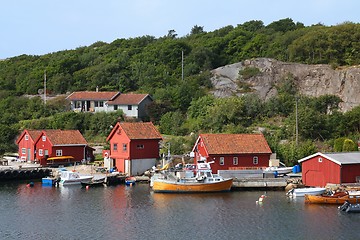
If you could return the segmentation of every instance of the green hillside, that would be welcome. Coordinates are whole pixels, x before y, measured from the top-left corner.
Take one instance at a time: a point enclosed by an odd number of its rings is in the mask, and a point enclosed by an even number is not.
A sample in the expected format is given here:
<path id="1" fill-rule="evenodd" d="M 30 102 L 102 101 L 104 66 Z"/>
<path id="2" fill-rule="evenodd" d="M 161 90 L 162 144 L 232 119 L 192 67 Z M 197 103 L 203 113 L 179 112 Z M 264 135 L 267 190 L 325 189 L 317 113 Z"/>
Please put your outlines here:
<path id="1" fill-rule="evenodd" d="M 324 26 L 320 24 L 305 26 L 301 23 L 294 23 L 290 18 L 277 21 L 265 26 L 262 21 L 251 21 L 235 26 L 227 26 L 212 32 L 205 32 L 201 26 L 194 26 L 186 37 L 178 37 L 175 31 L 169 31 L 167 35 L 160 38 L 149 36 L 127 39 L 117 39 L 110 43 L 97 42 L 89 46 L 37 56 L 22 55 L 0 61 L 0 108 L 2 113 L 0 117 L 0 152 L 16 150 L 14 140 L 22 128 L 51 128 L 78 129 L 91 141 L 101 141 L 110 131 L 109 126 L 120 118 L 122 114 L 78 114 L 66 112 L 66 105 L 64 99 L 60 97 L 47 102 L 46 107 L 39 97 L 29 98 L 25 94 L 34 95 L 43 89 L 44 76 L 45 70 L 47 77 L 47 91 L 52 94 L 63 94 L 74 91 L 93 90 L 98 86 L 100 91 L 116 90 L 123 92 L 150 93 L 155 101 L 150 108 L 150 120 L 159 126 L 161 133 L 178 136 L 187 136 L 192 132 L 195 136 L 200 132 L 228 132 L 232 133 L 249 132 L 262 128 L 272 148 L 285 161 L 293 161 L 297 158 L 321 149 L 333 150 L 337 139 L 349 139 L 353 141 L 352 150 L 359 138 L 360 120 L 360 106 L 346 113 L 337 112 L 339 99 L 333 96 L 314 98 L 299 96 L 299 142 L 297 146 L 293 145 L 295 134 L 295 96 L 297 92 L 290 77 L 277 86 L 279 95 L 264 103 L 254 96 L 236 97 L 217 99 L 208 94 L 211 89 L 210 70 L 218 67 L 256 57 L 268 57 L 283 61 L 313 64 L 321 63 L 330 64 L 334 67 L 356 65 L 360 63 L 360 24 L 345 23 L 334 26 Z M 173 139 L 174 151 L 188 152 L 194 137 Z"/>

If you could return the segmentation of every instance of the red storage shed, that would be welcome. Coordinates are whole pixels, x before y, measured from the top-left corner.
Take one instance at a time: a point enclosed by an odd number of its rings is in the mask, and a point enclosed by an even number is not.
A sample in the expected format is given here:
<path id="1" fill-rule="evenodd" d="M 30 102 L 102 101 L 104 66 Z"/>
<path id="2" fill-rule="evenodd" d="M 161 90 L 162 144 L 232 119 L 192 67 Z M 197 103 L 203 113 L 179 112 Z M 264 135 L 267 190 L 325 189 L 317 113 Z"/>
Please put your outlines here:
<path id="1" fill-rule="evenodd" d="M 360 178 L 360 152 L 352 152 L 330 153 L 321 153 L 319 152 L 299 160 L 298 162 L 302 164 L 302 180 L 304 185 L 314 187 L 318 186 L 321 187 L 325 187 L 329 183 L 334 184 L 353 183 L 357 182 Z"/>

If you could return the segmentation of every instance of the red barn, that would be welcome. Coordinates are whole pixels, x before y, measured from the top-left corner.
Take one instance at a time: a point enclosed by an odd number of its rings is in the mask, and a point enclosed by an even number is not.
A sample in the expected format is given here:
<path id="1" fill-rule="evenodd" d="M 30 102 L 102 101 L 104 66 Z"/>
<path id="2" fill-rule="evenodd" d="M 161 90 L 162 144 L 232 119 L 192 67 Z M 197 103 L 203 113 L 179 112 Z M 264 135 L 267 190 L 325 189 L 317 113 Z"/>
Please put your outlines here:
<path id="1" fill-rule="evenodd" d="M 360 152 L 323 153 L 319 152 L 299 160 L 297 161 L 302 164 L 302 180 L 305 186 L 314 186 L 324 187 L 328 183 L 336 184 L 351 183 L 355 183 L 360 177 Z"/>
<path id="2" fill-rule="evenodd" d="M 254 169 L 269 167 L 269 159 L 272 152 L 266 140 L 262 134 L 200 134 L 193 148 L 194 156 L 196 162 L 201 159 L 206 159 L 207 163 L 213 161 L 212 168 L 213 172 L 220 170 Z"/>
<path id="3" fill-rule="evenodd" d="M 93 159 L 93 149 L 89 147 L 87 142 L 80 132 L 77 130 L 43 130 L 36 140 L 35 139 L 36 158 L 40 160 L 41 165 L 46 165 L 48 157 L 49 158 L 67 156 L 72 156 L 73 158 L 72 162 L 80 162 L 85 159 L 85 160 L 89 160 Z"/>
<path id="4" fill-rule="evenodd" d="M 20 135 L 16 141 L 16 143 L 18 146 L 18 151 L 19 157 L 21 161 L 32 162 L 36 161 L 35 152 L 35 140 L 38 138 L 42 131 L 40 130 L 27 130 L 25 129 Z"/>
<path id="5" fill-rule="evenodd" d="M 159 132 L 151 122 L 118 122 L 107 138 L 110 143 L 110 155 L 109 157 L 115 160 L 115 166 L 117 167 L 118 171 L 132 175 L 142 174 L 147 170 L 156 165 L 156 161 L 159 157 L 159 142 L 162 138 Z"/>

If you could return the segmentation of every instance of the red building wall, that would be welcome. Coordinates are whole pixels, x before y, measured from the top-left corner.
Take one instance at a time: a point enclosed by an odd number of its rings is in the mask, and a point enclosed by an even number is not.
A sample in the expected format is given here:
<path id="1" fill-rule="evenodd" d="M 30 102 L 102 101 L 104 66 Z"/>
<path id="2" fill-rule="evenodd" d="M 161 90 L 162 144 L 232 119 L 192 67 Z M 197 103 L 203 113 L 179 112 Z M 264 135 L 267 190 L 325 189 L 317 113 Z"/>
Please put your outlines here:
<path id="1" fill-rule="evenodd" d="M 268 154 L 240 154 L 234 155 L 236 154 L 232 155 L 211 155 L 207 158 L 207 162 L 214 161 L 214 162 L 211 166 L 213 172 L 215 173 L 219 170 L 226 170 L 247 169 L 252 169 L 263 168 L 268 167 L 269 163 L 270 155 Z M 224 165 L 220 165 L 220 158 L 224 156 Z M 234 166 L 234 157 L 238 157 L 238 164 Z M 258 164 L 254 164 L 253 160 L 254 156 L 258 158 Z"/>
<path id="2" fill-rule="evenodd" d="M 320 156 L 315 156 L 312 158 L 307 160 L 302 163 L 302 180 L 305 186 L 320 187 L 325 187 L 327 183 L 340 184 L 341 182 L 341 169 L 340 165 L 336 164 L 335 162 L 331 161 L 324 157 Z"/>
<path id="3" fill-rule="evenodd" d="M 110 141 L 110 157 L 115 159 L 115 165 L 119 172 L 125 172 L 125 160 L 148 159 L 155 158 L 159 158 L 159 140 L 153 139 L 148 139 L 130 140 L 122 130 L 120 134 L 116 133 L 111 137 Z M 114 149 L 114 144 L 117 144 L 117 149 Z M 126 144 L 126 150 L 124 150 L 123 145 Z"/>
<path id="4" fill-rule="evenodd" d="M 355 183 L 357 179 L 355 178 L 360 177 L 360 164 L 345 164 L 347 165 L 342 165 L 341 173 L 341 182 L 344 183 Z"/>
<path id="5" fill-rule="evenodd" d="M 18 151 L 19 157 L 20 159 L 28 161 L 28 160 L 33 161 L 35 160 L 35 148 L 34 141 L 30 136 L 28 133 L 26 133 L 19 142 L 18 147 Z M 28 140 L 25 140 L 25 135 L 29 135 Z M 25 153 L 22 153 L 22 149 L 25 148 Z M 28 155 L 29 153 L 29 148 L 30 150 L 30 155 Z"/>
<path id="6" fill-rule="evenodd" d="M 159 140 L 150 139 L 148 140 L 131 140 L 130 143 L 130 159 L 134 160 L 135 159 L 142 159 L 155 158 L 159 158 Z"/>
<path id="7" fill-rule="evenodd" d="M 231 170 L 248 168 L 252 169 L 269 167 L 270 154 L 253 153 L 245 154 L 222 155 L 218 154 L 209 156 L 204 145 L 201 138 L 197 147 L 197 152 L 195 152 L 195 159 L 199 161 L 201 157 L 205 157 L 208 162 L 215 161 L 211 166 L 213 173 L 215 173 L 219 170 Z M 234 165 L 233 157 L 238 157 L 238 164 Z M 224 165 L 220 165 L 220 158 L 224 156 Z M 253 160 L 256 156 L 258 159 L 258 164 L 254 164 Z"/>
<path id="8" fill-rule="evenodd" d="M 79 162 L 84 159 L 86 159 L 85 150 L 85 145 L 77 146 L 52 146 L 51 141 L 47 136 L 45 141 L 42 140 L 43 133 L 38 140 L 36 144 L 36 150 L 37 148 L 36 154 L 36 158 L 40 160 L 41 159 L 48 157 L 56 157 L 56 150 L 62 150 L 62 156 L 72 156 L 74 157 L 74 161 Z M 40 157 L 40 149 L 42 149 L 43 154 Z M 45 155 L 47 149 L 49 151 L 48 152 L 47 156 Z"/>

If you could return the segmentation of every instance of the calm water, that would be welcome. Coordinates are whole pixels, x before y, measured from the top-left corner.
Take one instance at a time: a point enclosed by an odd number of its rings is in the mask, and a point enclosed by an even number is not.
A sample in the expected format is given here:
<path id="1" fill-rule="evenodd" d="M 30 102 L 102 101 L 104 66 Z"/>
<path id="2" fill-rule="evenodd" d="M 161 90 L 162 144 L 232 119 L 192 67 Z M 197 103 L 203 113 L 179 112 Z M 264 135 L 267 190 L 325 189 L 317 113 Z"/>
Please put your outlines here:
<path id="1" fill-rule="evenodd" d="M 294 200 L 288 199 L 283 191 L 246 191 L 215 194 L 168 194 L 152 193 L 147 184 L 138 184 L 132 187 L 120 186 L 101 188 L 84 189 L 79 186 L 62 187 L 58 188 L 41 186 L 41 183 L 35 183 L 35 187 L 27 188 L 25 183 L 8 184 L 0 183 L 0 202 L 1 206 L 0 223 L 0 239 L 96 239 L 231 239 L 360 239 L 360 214 L 347 214 L 338 212 L 337 206 L 308 205 L 300 198 Z M 267 196 L 261 205 L 255 203 L 262 193 Z"/>

